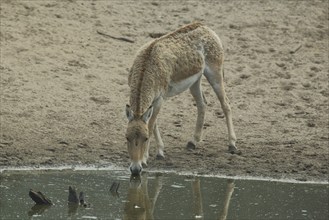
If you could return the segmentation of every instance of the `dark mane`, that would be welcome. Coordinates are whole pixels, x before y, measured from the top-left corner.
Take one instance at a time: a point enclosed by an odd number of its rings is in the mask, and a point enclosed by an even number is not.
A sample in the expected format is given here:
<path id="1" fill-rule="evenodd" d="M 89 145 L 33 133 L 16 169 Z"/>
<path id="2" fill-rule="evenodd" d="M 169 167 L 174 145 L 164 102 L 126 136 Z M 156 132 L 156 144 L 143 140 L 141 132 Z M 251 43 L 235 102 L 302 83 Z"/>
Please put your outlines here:
<path id="1" fill-rule="evenodd" d="M 176 37 L 176 36 L 181 34 L 185 34 L 196 29 L 201 26 L 203 26 L 203 24 L 199 22 L 194 22 L 196 23 L 192 23 L 187 25 L 180 28 L 175 31 L 163 36 L 164 37 L 158 38 L 161 39 L 171 37 Z"/>

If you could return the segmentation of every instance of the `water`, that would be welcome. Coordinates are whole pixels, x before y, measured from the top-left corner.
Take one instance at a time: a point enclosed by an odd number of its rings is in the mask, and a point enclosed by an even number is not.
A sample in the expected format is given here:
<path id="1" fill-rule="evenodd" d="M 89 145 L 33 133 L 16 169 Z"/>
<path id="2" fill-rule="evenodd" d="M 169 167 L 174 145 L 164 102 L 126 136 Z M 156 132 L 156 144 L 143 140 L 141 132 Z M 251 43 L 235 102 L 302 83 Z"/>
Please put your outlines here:
<path id="1" fill-rule="evenodd" d="M 0 173 L 0 219 L 6 220 L 13 219 L 121 219 L 281 219 L 328 219 L 328 183 L 317 184 L 303 183 L 289 183 L 273 181 L 245 180 L 241 179 L 229 180 L 224 178 L 186 175 L 179 175 L 172 173 L 144 173 L 140 180 L 130 180 L 130 174 L 125 171 L 93 170 L 43 170 L 33 171 L 25 170 L 17 171 L 12 170 Z M 86 207 L 68 205 L 68 186 L 74 186 L 85 193 Z M 43 192 L 55 204 L 51 206 L 35 206 L 28 194 L 30 189 Z M 109 192 L 113 182 L 121 183 L 117 194 Z"/>

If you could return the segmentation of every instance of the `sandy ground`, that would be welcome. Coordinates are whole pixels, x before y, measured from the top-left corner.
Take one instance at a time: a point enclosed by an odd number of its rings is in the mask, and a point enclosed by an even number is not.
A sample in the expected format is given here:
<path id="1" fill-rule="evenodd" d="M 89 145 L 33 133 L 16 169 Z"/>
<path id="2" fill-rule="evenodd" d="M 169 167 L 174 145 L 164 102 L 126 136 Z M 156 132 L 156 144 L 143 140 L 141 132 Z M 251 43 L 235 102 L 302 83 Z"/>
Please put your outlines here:
<path id="1" fill-rule="evenodd" d="M 128 70 L 132 64 L 137 49 L 150 40 L 149 33 L 168 32 L 193 21 L 201 21 L 213 29 L 222 40 L 225 50 L 225 79 L 233 113 L 233 118 L 238 140 L 237 145 L 243 154 L 234 156 L 227 152 L 227 131 L 220 104 L 205 79 L 202 84 L 208 103 L 203 141 L 195 151 L 189 151 L 184 147 L 193 133 L 196 117 L 196 109 L 192 96 L 187 92 L 166 101 L 159 117 L 159 124 L 165 144 L 166 160 L 160 161 L 155 159 L 155 148 L 151 146 L 149 169 L 161 169 L 213 174 L 258 176 L 304 180 L 324 180 L 328 179 L 328 33 L 328 1 L 269 1 L 265 0 L 203 1 L 176 1 L 172 2 L 140 1 L 74 1 L 1 0 L 1 105 L 0 166 L 83 164 L 111 164 L 128 167 L 129 162 L 124 135 L 127 122 L 124 112 L 129 90 L 127 83 Z M 132 39 L 133 43 L 109 38 L 97 32 Z"/>

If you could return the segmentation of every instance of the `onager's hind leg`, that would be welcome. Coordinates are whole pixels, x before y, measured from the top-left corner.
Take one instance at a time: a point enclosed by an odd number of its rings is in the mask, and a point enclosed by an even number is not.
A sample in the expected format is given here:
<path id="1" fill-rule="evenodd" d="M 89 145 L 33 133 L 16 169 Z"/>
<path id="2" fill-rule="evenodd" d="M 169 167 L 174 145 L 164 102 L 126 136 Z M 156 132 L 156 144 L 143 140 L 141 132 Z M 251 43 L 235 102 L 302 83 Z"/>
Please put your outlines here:
<path id="1" fill-rule="evenodd" d="M 197 118 L 195 131 L 194 135 L 193 140 L 188 142 L 187 147 L 189 150 L 194 149 L 195 149 L 197 143 L 200 142 L 200 141 L 202 137 L 202 130 L 204 123 L 205 112 L 206 104 L 204 99 L 203 94 L 201 90 L 201 76 L 200 79 L 193 84 L 190 88 L 190 91 L 196 102 L 197 110 Z"/>
<path id="2" fill-rule="evenodd" d="M 221 104 L 226 120 L 228 130 L 229 148 L 229 152 L 234 153 L 238 153 L 236 146 L 236 137 L 235 132 L 233 126 L 231 109 L 230 107 L 228 98 L 227 98 L 224 86 L 224 79 L 222 67 L 217 65 L 211 66 L 213 67 L 207 66 L 205 69 L 204 74 L 217 96 Z"/>

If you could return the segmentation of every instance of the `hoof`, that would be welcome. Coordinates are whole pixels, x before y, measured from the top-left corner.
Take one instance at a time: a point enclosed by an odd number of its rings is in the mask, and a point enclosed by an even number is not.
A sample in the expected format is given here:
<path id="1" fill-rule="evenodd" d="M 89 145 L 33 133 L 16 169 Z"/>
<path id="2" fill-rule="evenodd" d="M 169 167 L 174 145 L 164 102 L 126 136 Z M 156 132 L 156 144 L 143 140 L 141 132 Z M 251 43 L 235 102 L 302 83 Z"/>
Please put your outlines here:
<path id="1" fill-rule="evenodd" d="M 163 155 L 159 154 L 157 154 L 156 157 L 157 160 L 164 160 L 165 157 Z"/>
<path id="2" fill-rule="evenodd" d="M 230 145 L 228 148 L 229 153 L 234 154 L 240 155 L 243 153 L 234 146 Z"/>
<path id="3" fill-rule="evenodd" d="M 186 146 L 187 150 L 191 150 L 189 151 L 196 149 L 196 145 L 191 141 L 189 141 Z"/>

